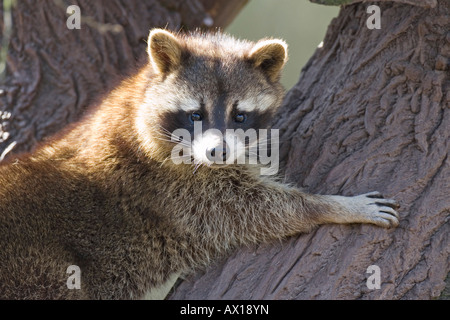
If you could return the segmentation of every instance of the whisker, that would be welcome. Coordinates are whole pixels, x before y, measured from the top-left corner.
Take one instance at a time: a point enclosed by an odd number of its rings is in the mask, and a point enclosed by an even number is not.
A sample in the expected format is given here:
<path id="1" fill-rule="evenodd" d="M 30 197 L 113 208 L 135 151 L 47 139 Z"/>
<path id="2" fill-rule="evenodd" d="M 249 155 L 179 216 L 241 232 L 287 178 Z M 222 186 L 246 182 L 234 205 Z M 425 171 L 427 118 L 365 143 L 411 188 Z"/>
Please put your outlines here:
<path id="1" fill-rule="evenodd" d="M 202 162 L 199 162 L 195 165 L 193 173 L 194 175 L 198 169 L 199 169 L 202 164 Z"/>
<path id="2" fill-rule="evenodd" d="M 185 140 L 174 141 L 174 140 L 161 137 L 154 137 L 157 139 L 163 141 L 170 142 L 176 144 L 180 144 L 184 146 L 189 147 L 191 146 L 191 143 Z"/>

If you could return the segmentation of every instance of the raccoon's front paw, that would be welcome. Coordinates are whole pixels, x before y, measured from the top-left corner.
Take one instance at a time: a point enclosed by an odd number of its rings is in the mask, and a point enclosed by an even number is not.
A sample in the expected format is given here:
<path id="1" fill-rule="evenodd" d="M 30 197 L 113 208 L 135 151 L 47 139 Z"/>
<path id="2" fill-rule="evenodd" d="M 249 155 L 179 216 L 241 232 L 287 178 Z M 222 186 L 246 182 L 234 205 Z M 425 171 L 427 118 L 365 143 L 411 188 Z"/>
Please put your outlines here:
<path id="1" fill-rule="evenodd" d="M 395 209 L 399 208 L 399 204 L 395 200 L 391 199 L 384 199 L 379 191 L 372 192 L 353 197 L 352 197 L 355 201 L 360 212 L 363 216 L 362 222 L 367 223 L 371 223 L 386 228 L 397 227 L 399 223 L 399 215 Z"/>

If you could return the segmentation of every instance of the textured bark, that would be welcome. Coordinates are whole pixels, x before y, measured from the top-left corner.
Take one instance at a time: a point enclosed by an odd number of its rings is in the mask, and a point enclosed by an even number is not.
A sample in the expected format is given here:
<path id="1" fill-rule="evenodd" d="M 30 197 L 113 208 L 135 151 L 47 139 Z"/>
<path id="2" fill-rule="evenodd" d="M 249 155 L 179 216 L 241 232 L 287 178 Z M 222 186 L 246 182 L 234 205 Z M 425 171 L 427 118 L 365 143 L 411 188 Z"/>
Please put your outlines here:
<path id="1" fill-rule="evenodd" d="M 437 6 L 437 0 L 371 0 L 370 3 L 379 2 L 392 2 L 401 3 L 420 6 L 428 8 L 433 8 Z M 352 4 L 362 2 L 366 1 L 364 0 L 310 0 L 311 2 L 326 5 L 333 5 L 331 6 L 344 5 Z"/>
<path id="2" fill-rule="evenodd" d="M 13 30 L 9 47 L 7 76 L 0 85 L 0 155 L 5 154 L 14 146 L 13 153 L 17 153 L 31 150 L 40 141 L 56 132 L 69 123 L 79 118 L 86 107 L 98 100 L 126 75 L 134 72 L 140 64 L 146 61 L 146 41 L 151 27 L 165 27 L 174 30 L 202 27 L 225 27 L 248 0 L 188 0 L 184 1 L 172 0 L 83 0 L 67 2 L 60 0 L 17 0 L 12 12 Z M 81 30 L 69 30 L 66 26 L 66 8 L 73 4 L 79 5 L 83 19 Z M 112 32 L 112 25 L 119 25 L 122 31 Z M 0 1 L 0 17 L 3 17 L 2 1 Z M 3 30 L 4 21 L 0 20 L 0 30 Z M 109 31 L 101 31 L 106 26 Z"/>
<path id="3" fill-rule="evenodd" d="M 312 192 L 350 195 L 377 190 L 400 201 L 401 226 L 394 231 L 368 226 L 323 226 L 312 233 L 290 239 L 285 242 L 240 250 L 205 273 L 196 274 L 178 286 L 171 298 L 289 299 L 316 298 L 368 299 L 389 298 L 435 298 L 444 290 L 449 264 L 449 139 L 450 117 L 449 113 L 450 1 L 440 0 L 435 8 L 429 9 L 398 4 L 379 3 L 382 10 L 382 30 L 368 30 L 365 25 L 367 3 L 346 6 L 330 26 L 323 48 L 317 50 L 304 70 L 298 84 L 288 93 L 276 124 L 282 131 L 281 155 L 285 166 L 286 179 Z M 78 0 L 83 16 L 93 16 L 96 22 L 122 24 L 123 33 L 101 32 L 95 28 L 83 25 L 81 30 L 68 30 L 65 25 L 67 17 L 64 10 L 50 1 L 19 0 L 13 12 L 13 33 L 8 59 L 8 72 L 5 82 L 0 85 L 0 155 L 17 141 L 11 154 L 29 150 L 41 140 L 78 118 L 87 106 L 97 100 L 145 59 L 145 40 L 151 27 L 190 28 L 205 25 L 224 26 L 244 1 L 106 0 Z M 367 267 L 375 264 L 381 268 L 381 290 L 369 290 L 366 285 Z"/>
<path id="4" fill-rule="evenodd" d="M 298 84 L 288 93 L 276 124 L 282 131 L 281 158 L 285 161 L 285 179 L 314 193 L 352 195 L 377 190 L 400 201 L 401 224 L 396 230 L 382 229 L 367 225 L 328 225 L 285 242 L 240 250 L 205 273 L 200 273 L 181 283 L 172 295 L 171 299 L 428 299 L 438 297 L 445 288 L 445 279 L 450 270 L 449 252 L 450 172 L 449 144 L 450 138 L 450 1 L 441 0 L 435 8 L 429 9 L 401 4 L 381 3 L 382 30 L 369 30 L 366 26 L 366 3 L 343 7 L 338 17 L 331 23 L 322 48 L 318 49 L 304 69 Z M 381 289 L 370 290 L 366 284 L 368 277 L 367 268 L 371 265 L 379 266 L 381 273 Z"/>

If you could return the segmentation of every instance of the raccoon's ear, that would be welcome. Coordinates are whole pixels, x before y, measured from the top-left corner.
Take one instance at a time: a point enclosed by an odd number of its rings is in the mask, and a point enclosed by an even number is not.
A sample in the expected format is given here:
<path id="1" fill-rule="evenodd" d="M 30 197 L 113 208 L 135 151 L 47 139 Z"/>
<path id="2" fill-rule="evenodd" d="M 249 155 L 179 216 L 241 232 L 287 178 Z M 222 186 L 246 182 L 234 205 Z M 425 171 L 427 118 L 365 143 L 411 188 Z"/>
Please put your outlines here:
<path id="1" fill-rule="evenodd" d="M 171 33 L 163 29 L 153 29 L 150 34 L 148 40 L 148 51 L 152 65 L 155 71 L 162 74 L 166 74 L 176 69 L 180 65 L 181 61 L 181 56 L 182 50 L 179 42 L 177 38 Z"/>
<path id="2" fill-rule="evenodd" d="M 271 39 L 269 40 L 263 40 L 257 43 L 250 52 L 249 57 L 254 66 L 260 69 L 268 76 L 271 81 L 278 81 L 282 69 L 288 58 L 287 51 L 287 44 L 283 40 L 275 39 Z"/>

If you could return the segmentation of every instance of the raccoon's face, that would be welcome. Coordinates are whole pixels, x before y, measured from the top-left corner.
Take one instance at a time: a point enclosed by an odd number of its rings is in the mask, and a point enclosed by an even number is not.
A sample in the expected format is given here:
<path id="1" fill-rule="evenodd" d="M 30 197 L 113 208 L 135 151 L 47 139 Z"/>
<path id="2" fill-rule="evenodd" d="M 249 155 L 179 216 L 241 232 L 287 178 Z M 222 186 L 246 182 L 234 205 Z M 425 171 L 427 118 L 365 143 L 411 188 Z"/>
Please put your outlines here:
<path id="1" fill-rule="evenodd" d="M 221 34 L 206 35 L 176 36 L 164 30 L 156 29 L 151 32 L 149 39 L 149 53 L 153 69 L 157 75 L 156 81 L 147 89 L 145 102 L 138 113 L 139 131 L 153 130 L 153 150 L 166 159 L 181 160 L 185 163 L 204 164 L 210 166 L 233 163 L 247 155 L 250 147 L 258 142 L 258 130 L 267 128 L 283 97 L 283 89 L 279 82 L 280 72 L 287 58 L 286 45 L 282 40 L 264 40 L 257 43 L 242 42 Z"/>

